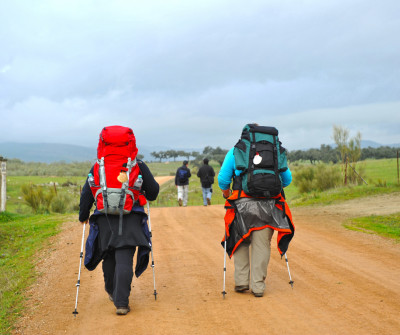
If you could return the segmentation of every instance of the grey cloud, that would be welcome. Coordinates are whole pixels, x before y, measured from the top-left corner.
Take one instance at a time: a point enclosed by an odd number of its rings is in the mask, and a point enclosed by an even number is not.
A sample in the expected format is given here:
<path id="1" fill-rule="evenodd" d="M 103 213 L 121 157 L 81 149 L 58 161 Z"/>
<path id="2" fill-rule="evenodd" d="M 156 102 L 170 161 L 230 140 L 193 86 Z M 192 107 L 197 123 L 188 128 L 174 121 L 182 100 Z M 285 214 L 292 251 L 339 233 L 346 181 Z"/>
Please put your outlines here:
<path id="1" fill-rule="evenodd" d="M 252 121 L 278 126 L 291 148 L 308 147 L 330 142 L 326 135 L 331 132 L 332 122 L 345 124 L 380 139 L 395 142 L 398 119 L 383 123 L 371 108 L 393 104 L 388 113 L 396 113 L 400 94 L 399 74 L 400 64 L 398 34 L 400 23 L 397 17 L 400 5 L 398 1 L 275 1 L 204 1 L 200 2 L 164 1 L 61 1 L 56 3 L 48 0 L 39 3 L 19 0 L 0 4 L 0 114 L 8 126 L 6 132 L 0 134 L 0 141 L 22 138 L 17 134 L 26 134 L 27 140 L 82 144 L 96 142 L 99 130 L 106 124 L 131 124 L 140 140 L 154 144 L 162 143 L 173 146 L 185 140 L 190 146 L 220 145 L 226 147 L 233 145 L 244 123 Z M 354 113 L 368 115 L 370 125 L 348 115 Z M 28 128 L 33 124 L 43 130 L 36 133 Z M 357 113 L 352 106 L 359 106 Z"/>

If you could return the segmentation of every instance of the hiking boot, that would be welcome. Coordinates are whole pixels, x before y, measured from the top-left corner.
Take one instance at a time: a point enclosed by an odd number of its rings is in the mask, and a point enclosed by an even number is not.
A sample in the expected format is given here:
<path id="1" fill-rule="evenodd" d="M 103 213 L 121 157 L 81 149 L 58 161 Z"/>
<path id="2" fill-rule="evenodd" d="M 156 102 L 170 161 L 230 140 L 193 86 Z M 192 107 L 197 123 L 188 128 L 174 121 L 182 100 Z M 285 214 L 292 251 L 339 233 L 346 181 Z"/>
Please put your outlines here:
<path id="1" fill-rule="evenodd" d="M 182 206 L 183 202 L 182 203 L 182 199 L 178 199 L 178 202 L 179 206 Z"/>
<path id="2" fill-rule="evenodd" d="M 117 307 L 116 312 L 117 315 L 126 315 L 130 310 L 129 304 L 128 306 L 124 307 Z"/>
<path id="3" fill-rule="evenodd" d="M 239 286 L 235 286 L 235 291 L 241 293 L 242 293 L 247 290 L 249 290 L 249 286 L 247 285 L 237 285 Z"/>
<path id="4" fill-rule="evenodd" d="M 257 292 L 257 293 L 252 291 L 252 294 L 256 297 L 263 297 L 264 293 L 265 292 Z"/>
<path id="5" fill-rule="evenodd" d="M 211 205 L 211 199 L 209 198 L 207 198 L 207 204 L 210 205 Z"/>

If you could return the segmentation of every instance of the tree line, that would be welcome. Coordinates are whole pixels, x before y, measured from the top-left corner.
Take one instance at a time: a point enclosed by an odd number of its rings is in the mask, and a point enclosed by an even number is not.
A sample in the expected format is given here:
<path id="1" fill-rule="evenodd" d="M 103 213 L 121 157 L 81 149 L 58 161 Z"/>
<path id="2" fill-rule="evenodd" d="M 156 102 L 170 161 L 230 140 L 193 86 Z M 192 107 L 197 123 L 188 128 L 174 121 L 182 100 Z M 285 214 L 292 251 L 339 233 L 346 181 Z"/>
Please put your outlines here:
<path id="1" fill-rule="evenodd" d="M 290 162 L 301 161 L 309 161 L 312 165 L 319 161 L 327 163 L 338 163 L 341 159 L 340 151 L 338 147 L 333 147 L 329 145 L 322 144 L 319 148 L 314 148 L 306 150 L 294 150 L 288 152 L 288 159 Z M 397 158 L 397 152 L 400 148 L 396 148 L 387 146 L 376 147 L 378 148 L 369 147 L 360 149 L 361 154 L 359 160 L 374 159 L 393 158 Z"/>
<path id="2" fill-rule="evenodd" d="M 207 157 L 209 160 L 213 160 L 217 161 L 221 166 L 228 150 L 218 147 L 214 148 L 210 146 L 206 146 L 202 152 L 194 151 L 189 152 L 180 150 L 154 151 L 150 155 L 161 162 L 164 158 L 166 160 L 173 159 L 175 162 L 178 157 L 187 159 L 189 162 L 191 159 L 195 163 L 200 161 Z"/>

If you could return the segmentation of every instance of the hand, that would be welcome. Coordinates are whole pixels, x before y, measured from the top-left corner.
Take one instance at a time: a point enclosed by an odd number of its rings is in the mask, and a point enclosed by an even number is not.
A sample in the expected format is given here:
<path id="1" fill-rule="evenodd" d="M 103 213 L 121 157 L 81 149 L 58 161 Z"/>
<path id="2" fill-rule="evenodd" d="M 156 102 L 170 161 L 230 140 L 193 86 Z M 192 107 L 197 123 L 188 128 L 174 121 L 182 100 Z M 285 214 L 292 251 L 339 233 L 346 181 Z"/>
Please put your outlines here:
<path id="1" fill-rule="evenodd" d="M 87 224 L 88 223 L 88 219 L 85 221 L 81 222 L 81 224 Z"/>
<path id="2" fill-rule="evenodd" d="M 222 190 L 223 196 L 225 199 L 229 198 L 232 193 L 230 189 L 226 189 L 228 190 Z"/>

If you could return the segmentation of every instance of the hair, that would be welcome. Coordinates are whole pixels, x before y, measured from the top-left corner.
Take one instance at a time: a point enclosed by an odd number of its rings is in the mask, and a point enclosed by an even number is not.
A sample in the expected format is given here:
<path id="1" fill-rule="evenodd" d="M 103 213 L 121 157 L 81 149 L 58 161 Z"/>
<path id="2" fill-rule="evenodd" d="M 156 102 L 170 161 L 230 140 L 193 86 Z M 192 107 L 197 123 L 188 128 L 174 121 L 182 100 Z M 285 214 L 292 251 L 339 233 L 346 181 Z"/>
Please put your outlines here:
<path id="1" fill-rule="evenodd" d="M 185 159 L 183 162 L 183 165 L 187 165 L 188 163 L 187 159 L 186 161 Z"/>
<path id="2" fill-rule="evenodd" d="M 208 164 L 209 160 L 208 158 L 204 158 L 203 161 L 204 164 Z"/>

